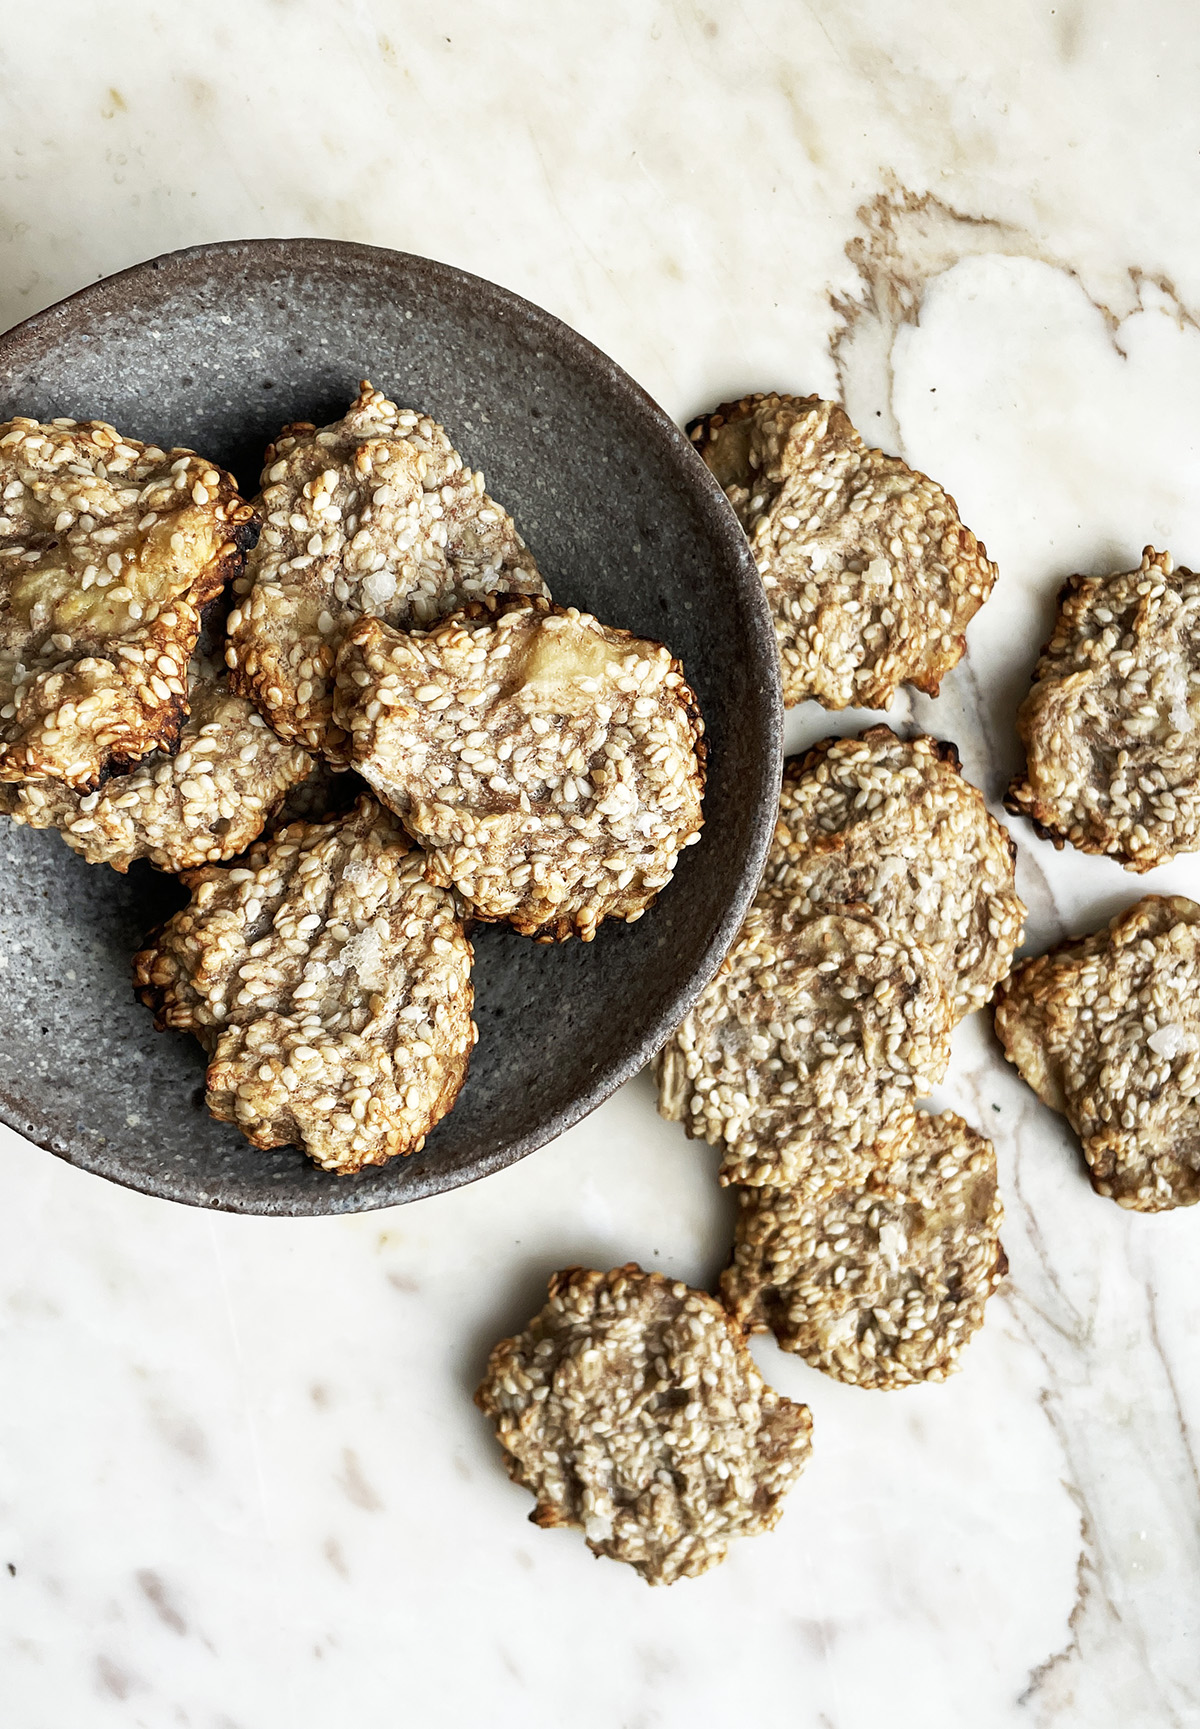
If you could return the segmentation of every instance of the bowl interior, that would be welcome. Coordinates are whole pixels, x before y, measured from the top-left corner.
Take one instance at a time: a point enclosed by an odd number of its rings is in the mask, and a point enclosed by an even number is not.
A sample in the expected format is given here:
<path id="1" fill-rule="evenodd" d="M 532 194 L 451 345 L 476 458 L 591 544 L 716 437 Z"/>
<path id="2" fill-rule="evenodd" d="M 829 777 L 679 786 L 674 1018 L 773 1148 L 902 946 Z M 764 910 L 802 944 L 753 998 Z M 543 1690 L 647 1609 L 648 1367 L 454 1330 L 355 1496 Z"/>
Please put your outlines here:
<path id="1" fill-rule="evenodd" d="M 429 411 L 514 516 L 557 600 L 666 643 L 682 660 L 704 710 L 710 752 L 705 831 L 656 907 L 634 926 L 603 926 L 594 943 L 541 946 L 498 928 L 476 932 L 477 1048 L 461 1098 L 418 1155 L 352 1179 L 323 1174 L 294 1149 L 261 1153 L 203 1108 L 203 1053 L 189 1036 L 158 1034 L 130 991 L 129 958 L 147 929 L 182 902 L 178 884 L 141 865 L 127 875 L 83 864 L 54 833 L 4 827 L 0 903 L 0 1117 L 40 1145 L 106 1177 L 164 1197 L 240 1211 L 291 1214 L 354 1210 L 406 1201 L 480 1177 L 524 1155 L 580 1118 L 652 1055 L 719 963 L 756 885 L 772 823 L 780 768 L 780 707 L 774 640 L 761 586 L 732 512 L 682 434 L 618 367 L 550 315 L 490 284 L 429 260 L 328 241 L 223 243 L 167 256 L 95 285 L 0 337 L 0 415 L 101 417 L 138 439 L 191 446 L 231 468 L 253 496 L 265 445 L 286 421 L 338 419 L 365 376 L 399 402 Z"/>

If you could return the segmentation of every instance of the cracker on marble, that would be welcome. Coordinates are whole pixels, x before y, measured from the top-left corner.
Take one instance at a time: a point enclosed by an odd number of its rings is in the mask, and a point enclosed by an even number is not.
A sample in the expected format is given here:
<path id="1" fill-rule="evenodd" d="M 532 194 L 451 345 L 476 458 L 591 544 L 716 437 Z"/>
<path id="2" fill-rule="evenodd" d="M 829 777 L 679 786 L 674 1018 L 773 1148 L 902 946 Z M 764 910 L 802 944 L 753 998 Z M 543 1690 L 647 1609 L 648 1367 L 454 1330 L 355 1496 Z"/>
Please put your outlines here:
<path id="1" fill-rule="evenodd" d="M 1200 577 L 1147 546 L 1138 570 L 1100 577 L 1073 576 L 1062 589 L 1054 632 L 1035 668 L 1032 687 L 1017 716 L 1017 727 L 1027 752 L 1027 767 L 1010 787 L 1006 803 L 1011 812 L 1031 818 L 1039 834 L 1060 848 L 1067 842 L 1085 852 L 1106 854 L 1139 874 L 1200 845 Z"/>
<path id="2" fill-rule="evenodd" d="M 725 1558 L 731 1540 L 773 1529 L 782 1512 L 783 1499 L 811 1456 L 810 1411 L 766 1386 L 736 1324 L 710 1295 L 631 1264 L 606 1273 L 570 1267 L 551 1278 L 548 1302 L 526 1330 L 494 1347 L 476 1401 L 494 1425 L 511 1479 L 531 1490 L 537 1502 L 531 1521 L 544 1528 L 569 1526 L 582 1529 L 592 1553 L 628 1562 L 653 1586 L 703 1574 Z"/>
<path id="3" fill-rule="evenodd" d="M 187 665 L 200 633 L 200 612 L 240 570 L 258 529 L 253 509 L 239 497 L 232 476 L 200 455 L 129 440 L 104 422 L 58 419 L 45 424 L 22 416 L 0 425 L 0 782 L 56 780 L 85 792 L 177 739 L 187 712 Z"/>
<path id="4" fill-rule="evenodd" d="M 920 944 L 891 935 L 863 906 L 809 918 L 793 915 L 779 896 L 759 894 L 726 960 L 694 1008 L 667 1042 L 657 1061 L 660 1113 L 723 1150 L 720 1182 L 778 1187 L 796 1183 L 813 1172 L 854 1182 L 909 1134 L 916 1098 L 928 1092 L 945 1072 L 954 1017 L 935 956 Z"/>
<path id="5" fill-rule="evenodd" d="M 855 737 L 825 740 L 785 764 L 779 816 L 764 875 L 764 887 L 789 899 L 793 912 L 808 915 L 855 903 L 865 904 L 891 933 L 918 941 L 935 954 L 957 1018 L 982 1006 L 1008 971 L 1023 934 L 1025 909 L 1014 888 L 1015 847 L 1006 830 L 988 812 L 981 793 L 964 778 L 955 746 L 923 736 L 904 742 L 885 726 L 875 726 Z"/>
<path id="6" fill-rule="evenodd" d="M 721 1280 L 721 1298 L 743 1327 L 774 1333 L 780 1345 L 833 1377 L 863 1387 L 887 1389 L 944 1379 L 960 1367 L 960 1353 L 983 1322 L 985 1305 L 1008 1269 L 998 1233 L 1003 1218 L 993 1146 L 953 1113 L 932 1116 L 919 1110 L 907 1134 L 889 1158 L 852 1183 L 811 1178 L 794 1188 L 742 1188 L 733 1256 Z"/>
<path id="7" fill-rule="evenodd" d="M 316 766 L 313 758 L 298 746 L 286 744 L 272 731 L 251 702 L 230 692 L 221 670 L 207 671 L 193 658 L 189 688 L 190 714 L 182 729 L 175 754 L 155 751 L 125 774 L 109 777 L 99 789 L 86 793 L 49 779 L 0 786 L 0 808 L 19 825 L 58 829 L 68 846 L 91 864 L 107 863 L 124 874 L 135 860 L 145 858 L 162 871 L 177 872 L 234 857 L 253 842 L 281 810 L 287 795 L 299 791 Z"/>
<path id="8" fill-rule="evenodd" d="M 455 888 L 476 917 L 549 941 L 577 934 L 588 942 L 603 919 L 637 920 L 671 879 L 680 851 L 700 838 L 705 755 L 702 723 L 695 697 L 668 648 L 540 600 L 517 598 L 474 608 L 421 632 L 398 633 L 372 617 L 351 628 L 338 661 L 336 722 L 349 738 L 352 764 L 427 851 L 430 879 Z"/>
<path id="9" fill-rule="evenodd" d="M 347 1174 L 420 1149 L 429 1130 L 449 1110 L 462 1085 L 476 1034 L 471 1018 L 473 953 L 452 895 L 424 880 L 423 861 L 390 813 L 364 797 L 347 816 L 325 824 L 293 824 L 252 847 L 243 866 L 207 865 L 182 876 L 192 898 L 134 959 L 135 987 L 161 1027 L 193 1032 L 209 1056 L 206 1103 L 217 1120 L 234 1122 L 256 1147 L 299 1145 L 324 1169 Z"/>
<path id="10" fill-rule="evenodd" d="M 279 733 L 344 763 L 346 736 L 332 724 L 333 668 L 345 633 L 360 616 L 376 616 L 397 627 L 425 625 L 493 592 L 545 594 L 545 585 L 510 516 L 486 493 L 483 476 L 467 467 L 442 427 L 418 411 L 401 409 L 365 381 L 344 419 L 320 429 L 304 422 L 287 427 L 267 450 L 258 505 L 264 520 L 262 537 L 235 589 L 236 606 L 230 613 L 228 659 L 234 689 L 254 699 Z"/>
<path id="11" fill-rule="evenodd" d="M 997 993 L 995 1028 L 1008 1058 L 1043 1101 L 1066 1117 L 1080 1139 L 1095 1190 L 1132 1210 L 1157 1212 L 1200 1201 L 1200 905 L 1184 896 L 1148 896 L 1099 931 L 1020 964 Z"/>
<path id="12" fill-rule="evenodd" d="M 724 404 L 688 427 L 696 448 L 723 487 L 750 541 L 771 605 L 782 666 L 784 699 L 789 706 L 812 697 L 828 708 L 889 706 L 902 682 L 936 696 L 942 678 L 963 656 L 966 626 L 988 597 L 997 575 L 982 543 L 961 523 L 954 500 L 926 476 L 866 445 L 840 406 L 815 396 L 797 397 L 771 392 Z"/>

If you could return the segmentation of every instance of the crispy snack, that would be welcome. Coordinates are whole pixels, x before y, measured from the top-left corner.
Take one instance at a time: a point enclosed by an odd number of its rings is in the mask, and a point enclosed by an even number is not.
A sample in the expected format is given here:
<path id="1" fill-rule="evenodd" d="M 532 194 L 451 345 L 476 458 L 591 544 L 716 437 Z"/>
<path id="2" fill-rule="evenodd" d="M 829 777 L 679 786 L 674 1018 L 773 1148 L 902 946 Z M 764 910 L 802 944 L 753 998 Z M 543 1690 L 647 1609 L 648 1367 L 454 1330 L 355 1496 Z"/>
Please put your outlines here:
<path id="1" fill-rule="evenodd" d="M 734 1249 L 721 1283 L 721 1297 L 739 1323 L 753 1331 L 773 1331 L 780 1345 L 838 1380 L 883 1390 L 944 1378 L 958 1368 L 960 1352 L 983 1322 L 985 1305 L 1008 1269 L 998 1234 L 1002 1216 L 993 1146 L 956 1115 L 918 1112 L 908 1136 L 889 1161 L 853 1183 L 806 1182 L 795 1188 L 743 1188 Z"/>
<path id="2" fill-rule="evenodd" d="M 899 683 L 911 683 L 932 696 L 965 650 L 965 627 L 987 598 L 998 574 L 982 543 L 960 522 L 954 500 L 926 476 L 866 445 L 837 403 L 761 392 L 720 408 L 690 424 L 689 435 L 729 498 L 752 545 L 773 612 L 782 664 L 784 701 L 790 706 L 812 697 L 829 708 L 890 706 Z"/>
<path id="3" fill-rule="evenodd" d="M 430 880 L 454 885 L 478 918 L 510 921 L 518 931 L 544 940 L 591 939 L 603 918 L 638 919 L 673 875 L 679 851 L 699 839 L 704 775 L 703 726 L 694 696 L 668 649 L 541 600 L 513 599 L 445 621 L 428 631 L 402 635 L 366 618 L 349 632 L 338 664 L 336 721 L 350 736 L 353 765 L 428 851 Z"/>
<path id="4" fill-rule="evenodd" d="M 888 727 L 876 726 L 854 738 L 825 740 L 785 765 L 779 817 L 764 877 L 764 887 L 788 898 L 792 912 L 806 915 L 864 903 L 891 933 L 919 941 L 935 955 L 957 1019 L 983 1005 L 1007 970 L 1022 938 L 1025 909 L 1014 889 L 1015 847 L 1006 830 L 988 813 L 981 793 L 963 777 L 955 746 L 924 737 L 902 742 Z"/>
<path id="5" fill-rule="evenodd" d="M 105 423 L 60 419 L 44 425 L 22 416 L 0 426 L 0 782 L 53 779 L 86 791 L 177 739 L 186 713 L 187 665 L 200 632 L 200 611 L 240 569 L 258 531 L 253 509 L 238 496 L 232 477 L 192 451 L 161 449 L 124 438 Z"/>
<path id="6" fill-rule="evenodd" d="M 1200 905 L 1183 897 L 1148 896 L 1097 932 L 1019 965 L 998 992 L 994 1024 L 1007 1056 L 1046 1105 L 1066 1116 L 1081 1140 L 1095 1190 L 1128 1208 L 1153 1213 L 1200 1201 Z"/>
<path id="7" fill-rule="evenodd" d="M 935 957 L 921 945 L 894 938 L 862 906 L 810 919 L 792 915 L 777 896 L 760 893 L 730 953 L 700 1000 L 666 1044 L 658 1059 L 659 1109 L 663 1117 L 683 1122 L 688 1134 L 724 1148 L 720 1182 L 785 1187 L 811 1175 L 855 1182 L 908 1135 L 916 1099 L 940 1079 L 948 1062 L 952 1012 Z"/>
<path id="8" fill-rule="evenodd" d="M 291 788 L 299 791 L 316 764 L 308 752 L 279 740 L 250 702 L 229 692 L 223 675 L 201 672 L 193 659 L 189 717 L 182 728 L 177 755 L 156 751 L 125 775 L 110 777 L 99 790 L 84 794 L 60 782 L 46 780 L 0 786 L 0 808 L 18 824 L 59 830 L 67 844 L 91 864 L 108 863 L 123 874 L 136 859 L 145 858 L 162 870 L 176 872 L 235 856 L 255 840 L 275 815 Z"/>
<path id="9" fill-rule="evenodd" d="M 653 1586 L 703 1574 L 724 1559 L 732 1539 L 773 1529 L 781 1514 L 783 1498 L 807 1463 L 811 1450 L 811 1413 L 765 1385 L 737 1326 L 712 1296 L 630 1264 L 607 1273 L 569 1268 L 550 1279 L 548 1303 L 524 1332 L 495 1346 L 475 1401 L 494 1424 L 512 1480 L 530 1489 L 538 1502 L 531 1521 L 542 1527 L 582 1527 L 592 1553 L 628 1562 Z"/>
<path id="10" fill-rule="evenodd" d="M 161 1028 L 193 1031 L 208 1053 L 207 1103 L 215 1118 L 236 1123 L 256 1147 L 298 1144 L 322 1167 L 345 1175 L 419 1149 L 428 1131 L 449 1110 L 462 1085 L 474 1039 L 470 974 L 473 955 L 451 896 L 423 880 L 422 859 L 389 813 L 365 797 L 348 816 L 326 824 L 296 823 L 253 847 L 243 868 L 204 867 L 184 874 L 192 902 L 166 923 L 134 961 L 135 986 Z"/>
<path id="11" fill-rule="evenodd" d="M 1033 685 L 1018 714 L 1017 727 L 1028 753 L 1025 774 L 1012 782 L 1005 804 L 1013 813 L 1031 818 L 1039 834 L 1060 849 L 1067 841 L 1084 852 L 1107 854 L 1139 874 L 1200 845 L 1200 577 L 1147 546 L 1138 570 L 1099 578 L 1072 577 L 1061 591 L 1055 630 L 1035 668 Z"/>
<path id="12" fill-rule="evenodd" d="M 493 592 L 545 594 L 545 586 L 509 515 L 485 493 L 483 475 L 466 467 L 442 427 L 417 412 L 400 409 L 364 380 L 360 395 L 342 420 L 319 430 L 304 422 L 286 427 L 266 454 L 259 505 L 266 524 L 259 544 L 235 590 L 239 602 L 230 614 L 228 660 L 235 689 L 255 700 L 279 733 L 344 762 L 345 737 L 331 725 L 334 662 L 347 629 L 362 615 L 378 616 L 394 626 L 425 625 Z"/>

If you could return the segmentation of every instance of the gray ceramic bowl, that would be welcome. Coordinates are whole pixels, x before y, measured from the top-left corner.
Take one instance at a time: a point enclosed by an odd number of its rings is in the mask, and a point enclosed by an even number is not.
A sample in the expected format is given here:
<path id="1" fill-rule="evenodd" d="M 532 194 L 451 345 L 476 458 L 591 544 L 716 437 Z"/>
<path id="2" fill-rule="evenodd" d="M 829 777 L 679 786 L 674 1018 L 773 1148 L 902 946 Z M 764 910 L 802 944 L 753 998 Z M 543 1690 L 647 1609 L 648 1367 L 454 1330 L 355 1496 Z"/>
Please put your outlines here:
<path id="1" fill-rule="evenodd" d="M 667 644 L 682 660 L 703 708 L 710 750 L 705 832 L 654 909 L 634 926 L 603 926 L 594 943 L 545 947 L 496 928 L 476 933 L 477 1048 L 461 1098 L 418 1155 L 353 1179 L 324 1174 L 290 1148 L 264 1154 L 204 1110 L 202 1051 L 189 1036 L 158 1034 L 130 991 L 129 960 L 144 932 L 183 901 L 177 883 L 139 865 L 127 877 L 79 861 L 55 834 L 3 827 L 0 920 L 0 1118 L 41 1146 L 97 1174 L 158 1196 L 246 1213 L 309 1214 L 367 1209 L 416 1199 L 481 1177 L 517 1160 L 579 1120 L 650 1058 L 711 976 L 738 928 L 757 882 L 773 822 L 781 761 L 781 711 L 775 642 L 760 581 L 731 509 L 677 427 L 615 363 L 546 312 L 485 281 L 423 258 L 337 242 L 302 240 L 216 244 L 164 256 L 89 287 L 0 337 L 0 415 L 102 417 L 136 438 L 193 447 L 230 467 L 253 495 L 265 444 L 287 420 L 339 418 L 362 377 L 439 420 L 516 519 L 557 599 Z"/>

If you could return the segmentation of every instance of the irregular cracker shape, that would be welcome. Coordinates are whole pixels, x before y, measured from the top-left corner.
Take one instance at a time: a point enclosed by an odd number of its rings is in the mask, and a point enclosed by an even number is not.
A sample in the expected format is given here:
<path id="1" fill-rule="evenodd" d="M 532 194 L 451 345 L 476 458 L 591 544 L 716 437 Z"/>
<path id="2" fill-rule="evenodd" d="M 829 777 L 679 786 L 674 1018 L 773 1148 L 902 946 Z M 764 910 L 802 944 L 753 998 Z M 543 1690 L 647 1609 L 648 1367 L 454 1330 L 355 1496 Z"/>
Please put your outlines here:
<path id="1" fill-rule="evenodd" d="M 189 693 L 190 712 L 173 756 L 157 750 L 125 775 L 110 777 L 99 790 L 84 794 L 56 781 L 38 781 L 0 787 L 0 808 L 16 822 L 38 829 L 56 828 L 69 846 L 91 864 L 107 863 L 123 874 L 136 859 L 145 858 L 160 869 L 173 873 L 234 857 L 254 841 L 280 809 L 289 790 L 303 786 L 316 764 L 307 752 L 278 738 L 247 699 L 230 694 L 223 674 L 198 672 L 194 661 Z"/>
<path id="2" fill-rule="evenodd" d="M 720 407 L 688 428 L 700 454 L 725 490 L 751 543 L 773 612 L 782 665 L 784 701 L 789 707 L 811 697 L 828 707 L 889 707 L 901 682 L 933 694 L 965 650 L 965 627 L 988 597 L 998 573 L 981 542 L 960 522 L 954 500 L 926 476 L 866 445 L 839 405 L 819 398 L 759 393 Z"/>
<path id="3" fill-rule="evenodd" d="M 948 1063 L 952 1012 L 935 957 L 921 945 L 893 937 L 863 908 L 812 918 L 794 917 L 776 896 L 760 893 L 721 969 L 658 1056 L 659 1113 L 684 1123 L 687 1133 L 723 1148 L 720 1182 L 785 1187 L 809 1175 L 855 1182 L 909 1133 L 916 1099 L 940 1080 Z"/>
<path id="4" fill-rule="evenodd" d="M 788 898 L 792 912 L 806 915 L 857 902 L 866 905 L 890 932 L 919 941 L 935 955 L 957 1019 L 983 1005 L 1007 971 L 1022 937 L 1025 909 L 1014 889 L 1015 846 L 1006 830 L 988 812 L 981 793 L 963 777 L 955 746 L 924 737 L 902 742 L 888 727 L 876 726 L 853 738 L 825 740 L 785 765 L 779 817 L 764 876 L 764 887 Z"/>
<path id="5" fill-rule="evenodd" d="M 495 1346 L 475 1400 L 494 1424 L 510 1477 L 536 1496 L 535 1525 L 581 1527 L 593 1553 L 630 1563 L 652 1586 L 701 1575 L 724 1559 L 732 1539 L 771 1530 L 781 1516 L 783 1499 L 811 1456 L 811 1413 L 765 1385 L 738 1328 L 713 1297 L 630 1264 L 607 1273 L 569 1268 L 550 1279 L 548 1303 L 524 1332 Z"/>
<path id="6" fill-rule="evenodd" d="M 1158 1212 L 1200 1201 L 1200 905 L 1185 897 L 1148 896 L 1096 933 L 1021 963 L 997 993 L 995 1028 L 1008 1058 L 1043 1101 L 1064 1116 L 1081 1139 L 1094 1190 L 1135 1211 Z"/>
<path id="7" fill-rule="evenodd" d="M 280 734 L 345 762 L 345 736 L 331 724 L 334 661 L 348 628 L 363 614 L 380 617 L 393 626 L 425 625 L 493 592 L 546 594 L 545 586 L 509 515 L 484 491 L 483 475 L 466 467 L 442 427 L 420 413 L 399 408 L 366 381 L 344 419 L 318 430 L 305 422 L 286 427 L 267 452 L 258 504 L 264 519 L 262 538 L 234 592 L 239 603 L 230 614 L 228 660 L 235 690 L 254 698 Z"/>
<path id="8" fill-rule="evenodd" d="M 176 740 L 186 713 L 187 665 L 200 632 L 200 611 L 242 567 L 257 530 L 253 508 L 239 497 L 232 477 L 192 451 L 161 449 L 124 438 L 104 422 L 36 421 L 21 417 L 0 425 L 0 782 L 51 779 L 85 790 Z"/>
<path id="9" fill-rule="evenodd" d="M 430 1128 L 449 1110 L 462 1085 L 474 1039 L 470 974 L 473 955 L 452 897 L 424 880 L 422 858 L 387 811 L 364 797 L 348 816 L 328 824 L 294 824 L 251 849 L 244 867 L 206 866 L 183 876 L 192 898 L 134 959 L 135 986 L 161 1028 L 193 1031 L 208 1053 L 207 1104 L 216 1119 L 236 1123 L 256 1147 L 299 1145 L 323 1168 L 345 1174 L 419 1149 Z"/>
<path id="10" fill-rule="evenodd" d="M 603 918 L 638 919 L 672 877 L 680 849 L 699 839 L 704 778 L 703 722 L 680 666 L 665 647 L 600 624 L 589 615 L 520 598 L 447 620 L 426 632 L 398 633 L 368 618 L 349 631 L 338 665 L 337 723 L 350 734 L 353 765 L 428 851 L 430 880 L 454 886 L 479 919 L 509 921 L 518 931 L 549 941 L 577 934 L 589 942 Z"/>
<path id="11" fill-rule="evenodd" d="M 1200 848 L 1200 577 L 1147 546 L 1137 571 L 1095 578 L 1073 576 L 1061 591 L 1055 630 L 1035 668 L 1033 685 L 1018 714 L 1017 726 L 1027 753 L 1027 770 L 1010 787 L 1006 803 L 1011 812 L 1031 818 L 1042 838 L 1115 858 L 1129 870 L 1143 873 L 1183 852 Z"/>
<path id="12" fill-rule="evenodd" d="M 1008 1269 L 998 1234 L 1003 1215 L 993 1146 L 956 1115 L 918 1112 L 908 1137 L 889 1159 L 852 1184 L 805 1183 L 793 1189 L 743 1188 L 734 1251 L 721 1283 L 721 1298 L 739 1322 L 754 1331 L 773 1331 L 780 1345 L 837 1380 L 884 1390 L 943 1378 L 960 1368 L 959 1354 L 983 1322 L 985 1305 Z"/>

